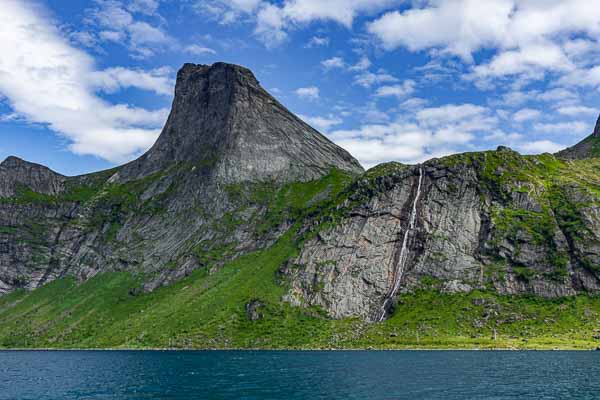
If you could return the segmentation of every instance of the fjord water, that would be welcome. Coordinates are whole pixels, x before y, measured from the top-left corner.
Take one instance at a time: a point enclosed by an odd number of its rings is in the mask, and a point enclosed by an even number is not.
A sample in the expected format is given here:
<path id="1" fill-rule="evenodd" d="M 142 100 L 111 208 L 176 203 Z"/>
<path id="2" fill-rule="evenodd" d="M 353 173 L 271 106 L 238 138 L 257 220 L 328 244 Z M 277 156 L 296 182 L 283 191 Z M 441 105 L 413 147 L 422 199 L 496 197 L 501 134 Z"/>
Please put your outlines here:
<path id="1" fill-rule="evenodd" d="M 263 352 L 245 351 L 211 352 L 196 351 L 186 352 L 91 351 L 55 352 L 32 351 L 20 352 L 0 352 L 0 399 L 287 399 L 557 399 L 597 399 L 600 395 L 600 352 L 513 352 L 415 351 Z"/>

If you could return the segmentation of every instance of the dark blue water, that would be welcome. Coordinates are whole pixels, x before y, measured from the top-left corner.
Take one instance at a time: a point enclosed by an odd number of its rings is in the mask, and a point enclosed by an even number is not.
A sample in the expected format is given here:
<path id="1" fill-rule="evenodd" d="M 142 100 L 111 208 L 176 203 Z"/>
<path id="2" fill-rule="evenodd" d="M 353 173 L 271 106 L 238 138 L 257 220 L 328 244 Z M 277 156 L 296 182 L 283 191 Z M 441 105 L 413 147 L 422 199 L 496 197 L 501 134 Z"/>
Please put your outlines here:
<path id="1" fill-rule="evenodd" d="M 402 352 L 96 352 L 32 352 L 0 352 L 0 399 L 281 399 L 543 399 L 600 399 L 600 352 L 456 352 L 452 351 Z"/>

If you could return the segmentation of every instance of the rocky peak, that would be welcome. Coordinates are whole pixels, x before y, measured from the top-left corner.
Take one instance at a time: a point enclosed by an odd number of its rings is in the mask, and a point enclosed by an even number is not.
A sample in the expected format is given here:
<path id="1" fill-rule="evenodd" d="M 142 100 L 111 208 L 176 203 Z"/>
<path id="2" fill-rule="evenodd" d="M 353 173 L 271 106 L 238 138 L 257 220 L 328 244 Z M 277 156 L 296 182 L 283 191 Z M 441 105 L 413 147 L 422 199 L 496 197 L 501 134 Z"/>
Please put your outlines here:
<path id="1" fill-rule="evenodd" d="M 557 157 L 565 159 L 582 159 L 594 157 L 600 157 L 600 115 L 596 123 L 593 133 L 578 143 L 555 154 Z"/>
<path id="2" fill-rule="evenodd" d="M 20 186 L 25 186 L 37 192 L 47 194 L 56 194 L 61 190 L 65 177 L 57 173 L 42 165 L 29 162 L 14 156 L 8 156 L 0 165 L 0 197 L 10 197 L 15 195 Z"/>
<path id="3" fill-rule="evenodd" d="M 224 183 L 261 180 L 289 181 L 314 179 L 327 173 L 331 167 L 358 173 L 363 172 L 360 164 L 349 154 L 295 116 L 263 89 L 251 71 L 241 66 L 224 63 L 209 65 L 185 64 L 178 73 L 171 113 L 161 134 L 154 146 L 140 158 L 124 167 L 120 173 L 121 178 L 128 179 L 145 176 L 176 162 L 184 161 L 209 169 L 211 176 Z"/>

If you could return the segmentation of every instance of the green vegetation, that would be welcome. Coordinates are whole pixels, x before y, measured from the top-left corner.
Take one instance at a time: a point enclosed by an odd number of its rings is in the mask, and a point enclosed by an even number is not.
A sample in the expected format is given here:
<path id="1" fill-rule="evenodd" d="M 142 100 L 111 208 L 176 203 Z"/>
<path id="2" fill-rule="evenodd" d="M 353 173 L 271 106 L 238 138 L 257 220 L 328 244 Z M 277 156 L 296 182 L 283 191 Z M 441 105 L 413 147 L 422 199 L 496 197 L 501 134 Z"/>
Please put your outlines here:
<path id="1" fill-rule="evenodd" d="M 581 296 L 552 300 L 530 297 L 499 296 L 490 291 L 476 291 L 469 294 L 442 294 L 423 284 L 424 289 L 399 298 L 394 315 L 385 323 L 367 324 L 356 319 L 330 320 L 318 309 L 293 307 L 281 301 L 287 287 L 276 279 L 279 266 L 297 252 L 290 232 L 270 249 L 243 256 L 227 264 L 218 273 L 208 274 L 207 269 L 197 270 L 188 278 L 150 293 L 140 293 L 141 278 L 125 273 L 107 273 L 99 275 L 80 285 L 70 278 L 55 281 L 31 293 L 20 291 L 0 298 L 0 346 L 8 348 L 32 347 L 73 348 L 337 348 L 559 348 L 590 349 L 600 344 L 598 328 L 600 320 L 600 297 Z M 253 300 L 261 301 L 263 318 L 253 321 L 246 314 L 246 304 Z"/>
<path id="2" fill-rule="evenodd" d="M 274 183 L 258 183 L 247 188 L 240 184 L 227 186 L 226 190 L 232 200 L 241 208 L 252 206 L 256 206 L 266 209 L 266 214 L 256 221 L 258 227 L 257 233 L 261 235 L 271 231 L 286 221 L 292 223 L 320 213 L 326 208 L 331 205 L 333 200 L 337 198 L 343 190 L 347 188 L 353 180 L 353 176 L 334 168 L 323 178 L 306 182 L 299 182 L 291 183 L 280 186 Z"/>
<path id="3" fill-rule="evenodd" d="M 513 256 L 518 257 L 522 245 L 542 247 L 547 255 L 545 263 L 553 271 L 543 273 L 546 277 L 561 281 L 567 276 L 566 265 L 571 261 L 594 270 L 594 266 L 580 257 L 570 261 L 568 252 L 557 248 L 556 235 L 564 234 L 571 245 L 595 240 L 585 222 L 584 213 L 593 213 L 589 208 L 597 206 L 600 195 L 600 158 L 592 158 L 583 160 L 565 161 L 548 154 L 533 156 L 522 156 L 512 150 L 504 148 L 498 151 L 491 151 L 453 155 L 440 160 L 441 164 L 451 169 L 470 168 L 476 171 L 481 187 L 481 201 L 490 211 L 493 227 L 493 245 L 497 246 L 507 241 L 514 247 Z M 528 281 L 537 273 L 532 270 L 526 271 L 529 266 L 515 264 L 513 269 L 521 279 Z"/>
<path id="4" fill-rule="evenodd" d="M 102 273 L 80 284 L 70 277 L 56 280 L 31 293 L 19 291 L 0 297 L 0 347 L 99 348 L 507 348 L 563 348 L 588 349 L 600 346 L 600 298 L 584 295 L 553 300 L 526 296 L 500 296 L 492 290 L 478 290 L 468 294 L 444 294 L 435 289 L 440 283 L 431 278 L 422 280 L 421 290 L 399 297 L 392 318 L 382 323 L 369 324 L 357 319 L 332 320 L 319 308 L 294 307 L 281 299 L 289 290 L 279 271 L 288 260 L 296 256 L 303 241 L 319 230 L 327 229 L 340 221 L 352 207 L 381 190 L 407 167 L 395 162 L 373 168 L 356 180 L 336 169 L 320 180 L 282 185 L 263 183 L 251 186 L 231 185 L 225 188 L 236 212 L 227 213 L 215 228 L 218 237 L 210 243 L 190 243 L 189 249 L 203 267 L 175 283 L 146 294 L 140 289 L 147 276 L 122 272 Z M 554 238 L 559 229 L 573 242 L 590 240 L 583 217 L 587 207 L 597 204 L 600 193 L 600 159 L 565 162 L 548 155 L 525 157 L 504 149 L 499 152 L 469 153 L 445 158 L 438 161 L 449 168 L 474 167 L 482 186 L 482 202 L 489 203 L 496 241 L 527 242 L 546 249 L 548 268 L 544 272 L 549 279 L 564 280 L 569 255 L 556 248 Z M 177 183 L 172 183 L 166 193 L 144 201 L 142 194 L 165 175 L 155 174 L 141 180 L 122 184 L 106 183 L 106 178 L 85 180 L 72 185 L 59 197 L 42 195 L 23 188 L 15 202 L 56 203 L 66 201 L 90 204 L 93 209 L 89 223 L 91 229 L 103 227 L 105 241 L 113 242 L 129 213 L 164 213 L 164 201 Z M 280 229 L 287 231 L 272 247 L 229 260 L 235 255 L 235 243 L 223 241 L 243 223 L 256 225 L 258 236 Z M 525 282 L 532 279 L 539 273 L 527 266 L 492 255 L 494 262 L 486 268 L 485 274 L 500 277 L 510 271 Z M 247 313 L 246 305 L 254 301 L 260 304 L 260 318 L 253 320 Z M 516 199 L 526 193 L 535 203 L 525 210 Z M 258 210 L 248 221 L 240 219 L 243 211 L 250 208 Z M 33 238 L 43 226 L 29 224 L 27 228 Z M 0 227 L 0 233 L 10 235 L 17 231 L 12 227 Z M 171 270 L 178 267 L 177 259 L 164 265 Z M 442 260 L 445 255 L 440 253 L 433 256 Z M 336 261 L 324 260 L 323 267 Z"/>

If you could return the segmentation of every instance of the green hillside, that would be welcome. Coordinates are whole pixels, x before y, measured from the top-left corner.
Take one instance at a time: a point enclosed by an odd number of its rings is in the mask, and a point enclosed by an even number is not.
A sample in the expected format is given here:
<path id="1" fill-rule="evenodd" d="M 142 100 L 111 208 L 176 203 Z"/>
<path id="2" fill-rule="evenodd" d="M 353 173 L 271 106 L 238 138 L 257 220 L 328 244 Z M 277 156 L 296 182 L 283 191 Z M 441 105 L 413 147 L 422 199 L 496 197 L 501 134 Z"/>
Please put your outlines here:
<path id="1" fill-rule="evenodd" d="M 370 171 L 355 181 L 336 170 L 319 181 L 284 185 L 272 196 L 270 188 L 228 187 L 230 193 L 239 197 L 241 202 L 263 202 L 269 209 L 263 223 L 265 231 L 287 221 L 291 227 L 275 244 L 265 249 L 241 256 L 220 266 L 217 262 L 195 271 L 186 278 L 148 293 L 140 289 L 147 276 L 140 272 L 104 272 L 80 284 L 71 278 L 58 279 L 32 292 L 16 291 L 0 298 L 0 348 L 298 348 L 549 348 L 590 349 L 600 346 L 600 297 L 589 294 L 553 299 L 530 296 L 500 296 L 491 288 L 479 288 L 467 294 L 443 294 L 436 279 L 422 279 L 419 289 L 399 297 L 392 317 L 381 323 L 367 323 L 357 318 L 330 320 L 325 311 L 316 307 L 294 307 L 281 300 L 288 290 L 288 283 L 279 272 L 281 266 L 298 252 L 305 239 L 336 224 L 352 202 L 360 201 L 354 194 L 396 170 L 394 166 L 386 165 Z M 579 230 L 577 206 L 567 202 L 556 189 L 572 185 L 584 188 L 597 204 L 599 193 L 600 159 L 566 162 L 547 155 L 534 157 L 508 156 L 490 152 L 453 156 L 440 161 L 447 164 L 477 163 L 492 191 L 501 189 L 517 181 L 547 188 L 543 195 L 549 207 L 534 215 L 516 210 L 516 216 L 500 209 L 497 215 L 506 234 L 516 234 L 521 229 L 544 235 L 543 217 L 551 210 L 564 210 L 565 229 Z M 207 262 L 220 259 L 218 254 L 204 257 Z M 523 279 L 527 279 L 528 271 L 523 271 Z M 504 173 L 497 173 L 500 165 Z"/>

